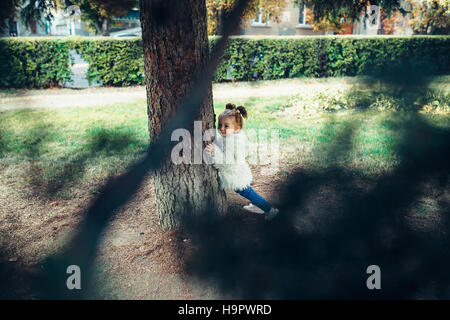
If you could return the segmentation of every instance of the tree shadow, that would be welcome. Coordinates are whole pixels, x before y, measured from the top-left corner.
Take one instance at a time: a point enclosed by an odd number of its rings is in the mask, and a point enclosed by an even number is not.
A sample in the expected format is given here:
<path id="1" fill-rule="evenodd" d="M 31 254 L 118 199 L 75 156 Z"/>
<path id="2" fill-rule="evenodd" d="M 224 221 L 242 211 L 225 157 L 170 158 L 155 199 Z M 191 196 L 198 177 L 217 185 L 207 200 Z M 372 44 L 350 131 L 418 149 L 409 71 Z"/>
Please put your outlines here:
<path id="1" fill-rule="evenodd" d="M 392 61 L 392 65 L 384 66 L 379 66 L 369 65 L 365 75 L 361 77 L 359 83 L 355 83 L 349 91 L 345 93 L 346 102 L 353 108 L 357 110 L 365 110 L 370 108 L 374 108 L 379 110 L 408 111 L 418 112 L 425 105 L 437 101 L 441 104 L 448 104 L 448 96 L 440 90 L 430 87 L 430 85 L 435 79 L 434 75 L 438 74 L 438 64 L 426 57 L 422 59 Z"/>
<path id="2" fill-rule="evenodd" d="M 146 148 L 143 144 L 133 133 L 125 132 L 119 127 L 106 129 L 99 127 L 91 128 L 86 134 L 86 143 L 80 146 L 71 153 L 58 155 L 56 159 L 48 160 L 46 154 L 58 138 L 57 128 L 51 123 L 41 118 L 32 110 L 22 110 L 15 113 L 15 122 L 26 125 L 17 136 L 4 128 L 0 129 L 0 154 L 3 158 L 9 155 L 19 158 L 21 162 L 28 163 L 23 174 L 24 183 L 29 186 L 33 193 L 43 199 L 53 199 L 61 196 L 61 192 L 80 181 L 86 173 L 86 167 L 93 163 L 94 159 L 112 157 L 116 157 L 120 155 L 127 155 L 130 146 L 139 146 L 141 150 Z M 1 116 L 0 121 L 4 121 Z"/>
<path id="3" fill-rule="evenodd" d="M 314 157 L 327 159 L 325 169 L 297 169 L 276 188 L 280 214 L 273 221 L 265 222 L 261 216 L 249 222 L 241 218 L 249 213 L 239 213 L 217 219 L 209 217 L 193 222 L 188 220 L 184 222 L 186 236 L 193 239 L 193 249 L 186 259 L 185 271 L 193 277 L 217 285 L 225 296 L 243 299 L 450 299 L 450 252 L 448 246 L 450 226 L 448 192 L 450 160 L 450 130 L 433 126 L 411 106 L 403 122 L 387 124 L 400 126 L 402 130 L 397 130 L 399 142 L 396 148 L 399 164 L 389 172 L 379 173 L 376 177 L 355 173 L 346 166 L 346 155 L 353 151 L 353 135 L 360 125 L 351 121 L 341 129 L 334 141 L 325 148 L 317 146 Z M 427 92 L 430 79 L 405 68 L 410 68 L 410 64 L 403 64 L 381 74 L 374 73 L 367 77 L 368 91 L 375 96 L 382 94 L 392 99 L 402 100 L 405 105 L 411 104 Z M 369 290 L 367 268 L 372 265 L 380 266 L 381 273 L 381 290 Z M 424 198 L 437 200 L 432 212 L 425 212 L 424 217 L 417 217 L 417 204 Z M 324 127 L 333 127 L 335 123 L 332 117 Z M 431 214 L 439 218 L 433 220 Z"/>
<path id="4" fill-rule="evenodd" d="M 95 128 L 94 133 L 90 136 L 86 145 L 81 147 L 75 152 L 75 156 L 68 159 L 64 158 L 54 166 L 53 170 L 47 170 L 47 175 L 37 174 L 33 175 L 33 182 L 34 190 L 39 192 L 43 196 L 49 198 L 53 198 L 59 194 L 59 192 L 74 184 L 82 178 L 86 170 L 86 166 L 94 159 L 101 157 L 115 156 L 124 154 L 130 145 L 135 144 L 140 144 L 140 142 L 133 134 L 120 132 L 120 128 L 112 129 Z M 34 165 L 31 169 L 39 171 L 44 170 L 38 165 Z"/>
<path id="5" fill-rule="evenodd" d="M 421 190 L 422 182 L 434 175 L 439 181 L 434 187 L 442 192 L 447 187 L 450 162 L 450 131 L 431 127 L 417 115 L 404 125 L 409 127 L 399 149 L 403 162 L 391 173 L 381 175 L 375 179 L 356 175 L 343 167 L 333 165 L 325 170 L 310 170 L 298 169 L 280 188 L 280 215 L 270 222 L 264 222 L 262 218 L 255 222 L 236 221 L 236 216 L 226 217 L 217 221 L 185 222 L 185 231 L 193 240 L 194 249 L 186 263 L 186 270 L 191 276 L 217 284 L 224 294 L 243 299 L 403 299 L 426 298 L 448 299 L 450 295 L 450 252 L 447 247 L 450 224 L 448 203 L 442 203 L 438 210 L 443 219 L 437 228 L 428 233 L 421 233 L 409 227 L 407 216 L 412 204 L 428 190 Z M 351 150 L 352 125 L 343 130 L 337 139 L 341 141 L 338 148 L 330 148 L 328 156 L 333 159 Z M 369 265 L 378 265 L 381 269 L 382 290 L 369 290 L 366 284 L 369 275 L 366 271 Z"/>

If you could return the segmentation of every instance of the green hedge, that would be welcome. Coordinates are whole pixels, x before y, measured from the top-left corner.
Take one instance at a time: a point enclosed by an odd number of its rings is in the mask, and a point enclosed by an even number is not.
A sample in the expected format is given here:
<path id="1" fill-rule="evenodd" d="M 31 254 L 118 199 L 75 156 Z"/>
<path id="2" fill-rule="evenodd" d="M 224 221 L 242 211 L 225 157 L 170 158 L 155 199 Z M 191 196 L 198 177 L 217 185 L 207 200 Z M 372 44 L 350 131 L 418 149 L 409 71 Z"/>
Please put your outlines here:
<path id="1" fill-rule="evenodd" d="M 242 36 L 231 38 L 222 60 L 214 76 L 214 81 L 221 82 L 231 78 L 238 81 L 261 80 L 302 77 L 322 77 L 366 75 L 370 72 L 381 73 L 405 66 L 410 69 L 419 69 L 430 75 L 450 74 L 450 36 L 417 36 L 407 37 L 385 36 L 370 37 L 354 36 L 274 37 L 250 37 Z M 69 50 L 76 49 L 89 64 L 88 77 L 89 81 L 99 81 L 104 85 L 125 86 L 145 83 L 142 40 L 138 38 L 84 38 L 8 38 L 0 39 L 0 87 L 49 87 L 61 84 L 71 78 Z M 213 36 L 210 40 L 210 49 L 218 39 Z"/>
<path id="2" fill-rule="evenodd" d="M 270 38 L 256 37 L 239 37 L 231 38 L 229 46 L 224 54 L 224 58 L 215 75 L 214 80 L 219 82 L 227 79 L 227 71 L 234 80 L 266 80 L 301 77 L 325 77 L 365 75 L 369 73 L 378 73 L 397 69 L 403 66 L 410 66 L 421 69 L 431 75 L 450 74 L 450 36 L 424 36 L 402 37 L 384 36 L 372 37 L 350 36 L 315 36 L 313 37 L 274 37 Z M 218 39 L 212 38 L 211 45 Z"/>
<path id="3" fill-rule="evenodd" d="M 87 75 L 88 81 L 100 81 L 103 85 L 118 86 L 127 86 L 145 83 L 145 76 L 143 55 L 142 42 L 141 38 L 119 39 L 109 38 L 82 38 L 71 41 L 71 47 L 77 50 L 81 55 L 89 64 L 89 69 Z"/>
<path id="4" fill-rule="evenodd" d="M 68 80 L 71 76 L 71 72 L 69 68 L 69 60 L 68 41 L 59 39 L 21 38 L 13 39 L 5 38 L 0 40 L 0 87 L 27 88 L 35 87 L 40 88 L 59 86 L 61 82 Z"/>

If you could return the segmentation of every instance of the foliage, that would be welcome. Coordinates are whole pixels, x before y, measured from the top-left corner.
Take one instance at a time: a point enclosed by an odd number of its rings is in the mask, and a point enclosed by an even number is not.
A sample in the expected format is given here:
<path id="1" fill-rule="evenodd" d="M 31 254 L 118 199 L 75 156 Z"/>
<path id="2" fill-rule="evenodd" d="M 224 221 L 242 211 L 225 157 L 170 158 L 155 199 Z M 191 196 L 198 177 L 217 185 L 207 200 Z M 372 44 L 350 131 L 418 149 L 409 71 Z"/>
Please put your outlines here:
<path id="1" fill-rule="evenodd" d="M 409 2 L 412 7 L 411 18 L 409 21 L 411 26 L 416 34 L 449 34 L 450 30 L 450 23 L 449 19 L 450 15 L 450 5 L 448 0 L 424 0 L 420 1 L 416 0 L 409 0 Z"/>
<path id="2" fill-rule="evenodd" d="M 98 34 L 108 35 L 111 24 L 111 17 L 117 17 L 124 16 L 132 7 L 136 5 L 137 0 L 53 0 L 58 2 L 59 7 L 66 7 L 72 5 L 77 5 L 80 9 L 82 13 L 81 19 L 88 22 L 89 30 L 93 30 Z"/>
<path id="3" fill-rule="evenodd" d="M 89 63 L 89 67 L 87 77 L 89 81 L 100 81 L 103 85 L 122 86 L 126 86 L 140 84 L 145 84 L 145 79 L 143 53 L 142 46 L 142 40 L 137 38 L 127 39 L 93 38 L 81 38 L 71 42 L 71 47 L 79 51 L 84 59 Z"/>
<path id="4" fill-rule="evenodd" d="M 421 69 L 424 74 L 450 74 L 450 68 L 450 38 L 442 36 L 392 37 L 360 37 L 316 36 L 312 37 L 232 37 L 214 77 L 214 81 L 219 82 L 233 79 L 238 81 L 265 80 L 304 77 L 328 77 L 364 75 L 368 73 L 383 73 L 408 63 L 410 70 Z M 89 64 L 88 79 L 112 86 L 126 86 L 145 83 L 142 43 L 141 38 L 127 38 L 121 39 L 80 37 L 68 39 L 1 39 L 0 44 L 0 86 L 17 88 L 26 87 L 47 87 L 57 85 L 70 78 L 69 57 L 68 49 L 76 49 Z M 217 40 L 217 37 L 210 37 L 210 49 Z"/>
<path id="5" fill-rule="evenodd" d="M 343 85 L 335 85 L 326 87 L 326 89 L 316 86 L 309 90 L 293 96 L 289 102 L 290 107 L 283 110 L 280 114 L 290 118 L 303 118 L 306 116 L 312 116 L 322 112 L 333 112 L 347 110 L 364 110 L 368 109 L 380 111 L 409 111 L 442 114 L 450 115 L 450 92 L 439 89 L 427 89 L 421 88 L 399 95 L 391 88 L 370 88 L 363 86 L 348 87 Z"/>
<path id="6" fill-rule="evenodd" d="M 258 14 L 260 8 L 262 9 L 263 21 L 269 21 L 270 19 L 277 21 L 280 13 L 289 2 L 286 0 L 251 0 L 243 15 L 243 21 L 253 18 Z M 220 26 L 221 15 L 225 15 L 230 11 L 237 0 L 206 0 L 207 12 L 207 21 L 208 35 L 218 35 Z"/>
<path id="7" fill-rule="evenodd" d="M 403 13 L 399 10 L 395 10 L 387 14 L 382 8 L 381 11 L 382 29 L 384 34 L 392 34 L 398 30 L 403 29 L 404 25 L 409 25 L 415 34 L 424 34 L 441 35 L 449 34 L 450 28 L 450 24 L 449 20 L 450 14 L 450 9 L 449 2 L 445 0 L 406 0 L 403 6 L 405 10 Z"/>
<path id="8" fill-rule="evenodd" d="M 348 22 L 358 20 L 363 13 L 367 13 L 368 6 L 376 4 L 390 14 L 393 11 L 399 9 L 403 14 L 404 10 L 400 5 L 401 0 L 378 0 L 376 1 L 364 0 L 294 0 L 295 4 L 301 2 L 305 3 L 313 9 L 313 21 L 318 22 L 325 17 L 330 21 L 338 21 L 342 18 L 346 19 Z"/>
<path id="9" fill-rule="evenodd" d="M 43 21 L 50 21 L 53 19 L 53 15 L 51 11 L 55 8 L 55 3 L 51 0 L 31 0 L 20 10 L 20 17 L 26 28 L 30 30 L 32 34 L 36 33 L 36 28 L 37 24 L 43 25 Z M 21 2 L 24 3 L 24 1 Z"/>
<path id="10" fill-rule="evenodd" d="M 313 11 L 310 7 L 306 6 L 306 22 L 311 25 L 312 25 L 315 31 L 321 30 L 323 31 L 327 31 L 331 30 L 339 34 L 339 33 L 343 31 L 345 27 L 347 22 L 351 22 L 351 20 L 344 12 L 336 18 L 327 13 L 327 14 L 319 18 L 315 18 Z M 299 2 L 299 5 L 303 5 L 303 2 Z"/>
<path id="11" fill-rule="evenodd" d="M 316 36 L 314 37 L 283 37 L 271 38 L 233 37 L 227 49 L 224 54 L 222 62 L 215 74 L 215 81 L 223 81 L 231 78 L 238 81 L 261 80 L 302 77 L 351 76 L 383 72 L 394 69 L 408 62 L 412 69 L 422 68 L 427 74 L 448 74 L 450 70 L 449 58 L 450 54 L 449 38 L 436 36 L 400 37 L 344 37 Z M 216 38 L 211 38 L 211 46 Z"/>
<path id="12" fill-rule="evenodd" d="M 70 79 L 71 73 L 69 67 L 69 60 L 68 41 L 59 39 L 47 39 L 21 38 L 17 39 L 0 39 L 0 87 L 27 88 L 41 88 L 59 86 L 61 83 Z"/>

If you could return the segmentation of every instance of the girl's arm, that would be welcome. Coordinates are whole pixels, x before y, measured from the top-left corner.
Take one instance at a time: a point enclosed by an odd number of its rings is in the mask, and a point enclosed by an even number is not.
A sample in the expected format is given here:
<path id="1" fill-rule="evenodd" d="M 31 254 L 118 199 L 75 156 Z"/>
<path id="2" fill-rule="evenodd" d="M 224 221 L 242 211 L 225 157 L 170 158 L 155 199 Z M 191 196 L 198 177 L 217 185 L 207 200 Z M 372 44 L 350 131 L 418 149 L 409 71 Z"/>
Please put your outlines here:
<path id="1" fill-rule="evenodd" d="M 224 164 L 224 160 L 225 156 L 222 150 L 217 144 L 213 144 L 214 148 L 214 150 L 212 154 L 213 159 L 213 163 L 214 167 L 219 168 L 219 166 Z"/>
<path id="2" fill-rule="evenodd" d="M 223 137 L 218 134 L 220 133 L 216 133 L 216 137 L 214 141 L 214 142 L 209 143 L 206 148 L 206 153 L 211 157 L 212 161 L 212 162 L 209 163 L 212 163 L 216 168 L 225 162 L 224 161 L 225 156 L 223 150 L 222 152 L 223 144 Z"/>
<path id="3" fill-rule="evenodd" d="M 218 160 L 222 160 L 221 164 L 240 164 L 245 163 L 246 156 L 247 150 L 247 139 L 244 133 L 241 133 L 232 135 L 226 138 L 226 142 L 223 149 L 223 153 L 219 153 Z"/>

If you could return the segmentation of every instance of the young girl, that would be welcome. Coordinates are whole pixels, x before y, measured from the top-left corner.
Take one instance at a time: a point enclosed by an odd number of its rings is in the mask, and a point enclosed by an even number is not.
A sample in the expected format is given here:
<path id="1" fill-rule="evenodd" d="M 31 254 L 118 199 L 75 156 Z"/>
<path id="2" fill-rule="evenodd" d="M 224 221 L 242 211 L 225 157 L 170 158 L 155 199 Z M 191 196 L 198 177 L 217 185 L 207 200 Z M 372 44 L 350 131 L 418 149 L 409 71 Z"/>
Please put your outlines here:
<path id="1" fill-rule="evenodd" d="M 205 151 L 212 156 L 213 161 L 213 165 L 217 168 L 222 188 L 234 191 L 251 201 L 249 205 L 243 207 L 248 211 L 259 213 L 265 213 L 265 220 L 271 220 L 277 215 L 279 210 L 273 207 L 250 187 L 252 180 L 252 176 L 250 168 L 245 159 L 246 155 L 246 149 L 248 145 L 248 140 L 243 130 L 243 118 L 247 118 L 247 112 L 243 106 L 236 107 L 233 103 L 226 104 L 226 110 L 219 115 L 219 120 L 218 130 L 220 134 L 216 136 L 215 143 L 208 144 Z"/>

